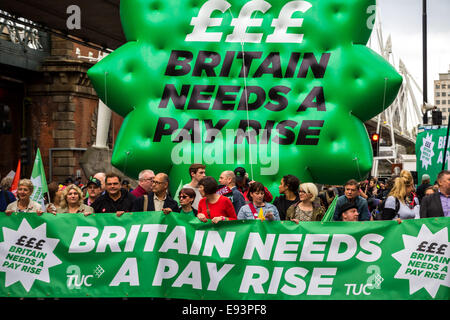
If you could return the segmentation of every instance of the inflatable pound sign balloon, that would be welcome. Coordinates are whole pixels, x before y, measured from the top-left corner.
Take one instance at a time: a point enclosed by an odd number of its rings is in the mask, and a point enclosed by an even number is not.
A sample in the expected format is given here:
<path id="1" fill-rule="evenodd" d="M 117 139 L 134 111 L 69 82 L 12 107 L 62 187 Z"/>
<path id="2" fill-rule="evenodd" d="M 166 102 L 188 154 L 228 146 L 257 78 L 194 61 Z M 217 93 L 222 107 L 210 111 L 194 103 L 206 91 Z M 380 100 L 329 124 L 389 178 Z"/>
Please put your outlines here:
<path id="1" fill-rule="evenodd" d="M 351 178 L 363 179 L 372 167 L 372 151 L 367 132 L 363 123 L 389 106 L 396 96 L 403 79 L 392 66 L 365 45 L 369 38 L 375 10 L 375 0 L 310 0 L 306 1 L 254 0 L 121 0 L 120 7 L 122 25 L 128 42 L 91 68 L 88 73 L 99 96 L 112 109 L 125 118 L 117 138 L 112 159 L 113 166 L 134 177 L 144 168 L 170 173 L 173 193 L 180 181 L 189 182 L 188 168 L 193 162 L 207 165 L 206 174 L 218 178 L 221 172 L 244 166 L 251 177 L 275 191 L 282 176 L 292 173 L 305 182 L 340 184 Z"/>

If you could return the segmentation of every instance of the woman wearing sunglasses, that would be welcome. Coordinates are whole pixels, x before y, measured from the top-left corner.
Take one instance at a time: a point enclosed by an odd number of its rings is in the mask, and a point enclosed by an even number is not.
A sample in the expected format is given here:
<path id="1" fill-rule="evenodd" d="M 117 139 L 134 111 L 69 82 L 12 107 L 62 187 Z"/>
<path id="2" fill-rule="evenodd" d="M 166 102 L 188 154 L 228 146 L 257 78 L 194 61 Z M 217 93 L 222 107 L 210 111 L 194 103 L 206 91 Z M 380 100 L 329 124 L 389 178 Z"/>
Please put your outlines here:
<path id="1" fill-rule="evenodd" d="M 196 195 L 195 191 L 191 188 L 182 188 L 179 192 L 179 202 L 181 207 L 179 212 L 184 214 L 191 215 L 195 217 L 198 213 L 196 209 L 192 207 L 192 205 L 195 199 Z"/>

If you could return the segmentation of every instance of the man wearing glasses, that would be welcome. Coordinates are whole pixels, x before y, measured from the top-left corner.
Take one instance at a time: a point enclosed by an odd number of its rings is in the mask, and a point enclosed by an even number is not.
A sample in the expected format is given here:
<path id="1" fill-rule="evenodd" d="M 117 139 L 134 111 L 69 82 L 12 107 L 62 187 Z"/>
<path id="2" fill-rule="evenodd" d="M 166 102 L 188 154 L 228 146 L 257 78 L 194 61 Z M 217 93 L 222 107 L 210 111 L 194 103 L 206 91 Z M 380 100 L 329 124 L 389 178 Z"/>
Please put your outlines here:
<path id="1" fill-rule="evenodd" d="M 148 169 L 145 169 L 140 172 L 138 177 L 139 181 L 139 185 L 131 192 L 136 198 L 138 198 L 146 194 L 152 190 L 153 182 L 155 175 L 153 171 Z"/>
<path id="2" fill-rule="evenodd" d="M 162 211 L 166 214 L 172 212 L 172 211 L 179 212 L 178 203 L 173 199 L 169 196 L 167 191 L 169 187 L 169 178 L 167 174 L 163 173 L 158 173 L 153 180 L 153 185 L 151 191 L 141 197 L 138 198 L 134 201 L 132 210 L 133 212 L 148 211 Z"/>

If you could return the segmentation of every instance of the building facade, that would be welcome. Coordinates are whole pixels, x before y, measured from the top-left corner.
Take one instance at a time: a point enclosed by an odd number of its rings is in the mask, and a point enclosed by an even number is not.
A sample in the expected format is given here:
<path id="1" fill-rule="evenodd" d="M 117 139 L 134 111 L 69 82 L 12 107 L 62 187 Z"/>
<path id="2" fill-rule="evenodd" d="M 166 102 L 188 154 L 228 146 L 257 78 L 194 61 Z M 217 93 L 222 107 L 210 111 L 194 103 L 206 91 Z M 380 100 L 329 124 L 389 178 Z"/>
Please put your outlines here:
<path id="1" fill-rule="evenodd" d="M 450 70 L 446 73 L 439 73 L 439 80 L 434 80 L 434 104 L 442 113 L 442 124 L 447 126 L 450 112 Z"/>
<path id="2" fill-rule="evenodd" d="M 64 182 L 67 177 L 78 177 L 87 178 L 79 162 L 85 151 L 95 143 L 97 121 L 98 99 L 87 75 L 87 71 L 96 61 L 82 57 L 98 57 L 98 52 L 87 47 L 32 28 L 3 18 L 0 22 L 0 103 L 3 128 L 0 132 L 0 143 L 3 152 L 0 158 L 0 173 L 2 177 L 15 169 L 20 158 L 22 162 L 21 178 L 30 178 L 37 147 L 40 149 L 48 181 Z M 113 143 L 123 119 L 113 112 L 109 135 L 109 147 L 113 148 Z M 28 144 L 28 149 L 23 145 Z"/>

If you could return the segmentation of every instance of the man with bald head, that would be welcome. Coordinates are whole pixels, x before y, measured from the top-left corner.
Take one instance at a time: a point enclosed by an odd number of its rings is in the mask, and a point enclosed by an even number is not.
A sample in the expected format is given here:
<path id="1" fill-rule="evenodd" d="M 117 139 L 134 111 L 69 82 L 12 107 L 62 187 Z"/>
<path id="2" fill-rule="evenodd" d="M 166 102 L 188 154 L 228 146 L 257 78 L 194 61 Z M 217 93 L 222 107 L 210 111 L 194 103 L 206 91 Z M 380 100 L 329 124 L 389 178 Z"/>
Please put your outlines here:
<path id="1" fill-rule="evenodd" d="M 153 179 L 151 191 L 144 195 L 140 197 L 134 202 L 133 207 L 133 212 L 144 211 L 162 211 L 166 214 L 173 211 L 179 212 L 178 203 L 173 199 L 169 196 L 167 191 L 169 187 L 169 178 L 167 174 L 163 173 L 158 173 Z M 145 209 L 144 207 L 146 202 L 147 204 Z"/>
<path id="2" fill-rule="evenodd" d="M 235 175 L 233 171 L 225 171 L 220 174 L 219 180 L 219 184 L 221 185 L 217 193 L 225 196 L 229 198 L 233 204 L 236 214 L 237 215 L 241 207 L 246 204 L 244 197 L 240 191 L 237 188 L 235 183 L 236 179 Z"/>

